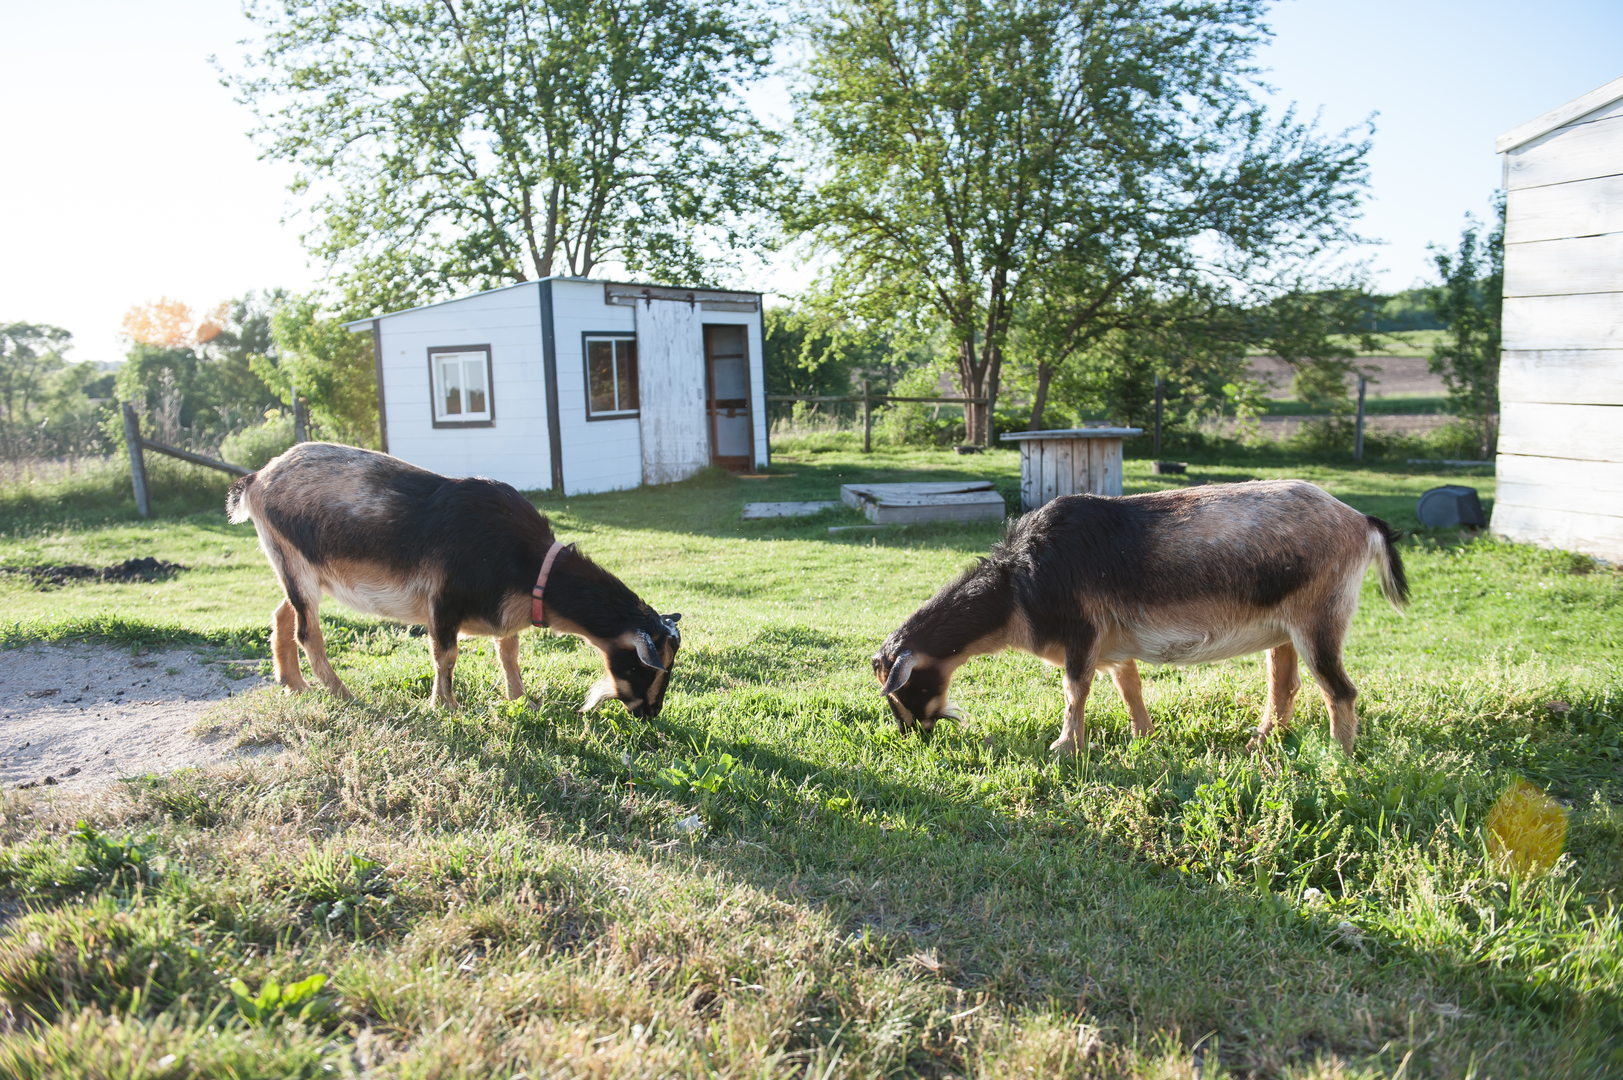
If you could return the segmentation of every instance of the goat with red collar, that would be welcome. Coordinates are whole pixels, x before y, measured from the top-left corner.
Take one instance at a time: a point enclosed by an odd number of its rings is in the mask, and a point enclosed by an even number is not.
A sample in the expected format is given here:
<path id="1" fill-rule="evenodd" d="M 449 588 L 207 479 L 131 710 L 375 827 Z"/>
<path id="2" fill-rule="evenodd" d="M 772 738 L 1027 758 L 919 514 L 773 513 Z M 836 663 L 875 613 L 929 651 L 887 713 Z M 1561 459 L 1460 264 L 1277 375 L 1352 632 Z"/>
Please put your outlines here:
<path id="1" fill-rule="evenodd" d="M 327 660 L 317 609 L 324 593 L 361 612 L 426 627 L 435 671 L 433 701 L 456 709 L 452 680 L 460 635 L 493 636 L 511 700 L 523 696 L 517 634 L 532 624 L 583 638 L 600 653 L 606 674 L 589 690 L 583 712 L 607 700 L 620 700 L 634 717 L 658 716 L 680 641 L 677 614 L 660 615 L 622 582 L 574 548 L 557 542 L 547 519 L 508 484 L 481 478 L 447 478 L 378 452 L 324 443 L 301 443 L 231 487 L 226 505 L 231 522 L 251 520 L 286 597 L 272 615 L 271 647 L 276 678 L 290 693 L 306 690 L 297 655 L 301 646 L 316 677 L 340 698 L 352 697 Z"/>

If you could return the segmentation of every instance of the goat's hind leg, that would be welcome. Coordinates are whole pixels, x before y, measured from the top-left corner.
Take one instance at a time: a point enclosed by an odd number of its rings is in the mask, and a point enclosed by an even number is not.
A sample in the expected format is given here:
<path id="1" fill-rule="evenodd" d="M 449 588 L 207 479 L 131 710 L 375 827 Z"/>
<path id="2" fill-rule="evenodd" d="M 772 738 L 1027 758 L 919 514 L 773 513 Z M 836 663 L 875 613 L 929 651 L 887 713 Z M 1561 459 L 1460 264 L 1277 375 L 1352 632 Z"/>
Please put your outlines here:
<path id="1" fill-rule="evenodd" d="M 1287 642 L 1268 650 L 1267 658 L 1268 697 L 1255 735 L 1248 746 L 1253 751 L 1258 750 L 1270 735 L 1287 731 L 1292 719 L 1295 698 L 1301 684 L 1298 666 L 1298 654 L 1293 644 Z"/>
<path id="2" fill-rule="evenodd" d="M 296 620 L 294 604 L 288 599 L 284 599 L 272 613 L 270 642 L 274 672 L 278 683 L 290 694 L 304 692 L 310 688 L 300 671 L 299 648 L 295 630 Z"/>
<path id="3" fill-rule="evenodd" d="M 310 663 L 311 671 L 327 688 L 333 695 L 341 699 L 349 699 L 354 696 L 347 688 L 333 669 L 326 654 L 324 638 L 319 621 L 319 589 L 313 592 L 314 600 L 306 599 L 303 590 L 296 593 L 290 589 L 289 598 L 294 612 L 295 630 L 298 642 Z"/>
<path id="4" fill-rule="evenodd" d="M 1342 662 L 1341 648 L 1346 629 L 1344 625 L 1323 627 L 1314 632 L 1303 651 L 1309 667 L 1319 686 L 1330 716 L 1331 733 L 1350 760 L 1353 756 L 1358 724 L 1355 708 L 1357 689 L 1348 676 Z"/>

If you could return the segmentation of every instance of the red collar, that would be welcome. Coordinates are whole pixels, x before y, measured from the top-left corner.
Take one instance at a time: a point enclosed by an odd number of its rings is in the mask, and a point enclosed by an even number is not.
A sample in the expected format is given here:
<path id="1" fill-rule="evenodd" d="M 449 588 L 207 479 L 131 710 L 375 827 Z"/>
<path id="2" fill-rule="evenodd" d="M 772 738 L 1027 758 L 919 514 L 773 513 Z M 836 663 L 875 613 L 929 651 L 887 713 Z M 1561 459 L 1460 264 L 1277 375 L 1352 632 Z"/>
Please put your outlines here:
<path id="1" fill-rule="evenodd" d="M 564 547 L 560 542 L 554 541 L 544 559 L 535 585 L 532 590 L 532 626 L 547 626 L 543 604 L 544 591 L 553 564 L 557 556 Z"/>

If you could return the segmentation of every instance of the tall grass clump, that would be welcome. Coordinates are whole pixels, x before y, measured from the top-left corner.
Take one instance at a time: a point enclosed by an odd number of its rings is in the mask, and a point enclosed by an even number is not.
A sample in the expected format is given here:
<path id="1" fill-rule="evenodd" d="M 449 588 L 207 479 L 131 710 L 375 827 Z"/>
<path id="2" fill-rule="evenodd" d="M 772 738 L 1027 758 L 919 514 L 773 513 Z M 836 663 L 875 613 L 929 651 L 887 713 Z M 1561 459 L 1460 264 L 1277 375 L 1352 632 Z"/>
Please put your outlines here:
<path id="1" fill-rule="evenodd" d="M 127 456 L 117 455 L 108 457 L 11 462 L 0 468 L 0 530 L 6 531 L 74 522 L 86 525 L 139 520 Z M 232 479 L 229 474 L 151 452 L 144 456 L 153 515 L 171 517 L 223 508 L 225 493 Z"/>

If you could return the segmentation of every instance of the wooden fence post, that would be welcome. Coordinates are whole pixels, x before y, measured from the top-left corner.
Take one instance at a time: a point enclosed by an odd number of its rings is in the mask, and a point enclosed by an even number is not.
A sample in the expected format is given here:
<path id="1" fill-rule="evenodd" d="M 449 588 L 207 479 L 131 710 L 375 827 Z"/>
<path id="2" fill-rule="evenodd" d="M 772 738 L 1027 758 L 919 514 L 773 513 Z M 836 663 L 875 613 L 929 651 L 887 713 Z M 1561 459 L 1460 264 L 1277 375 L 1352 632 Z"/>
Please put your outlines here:
<path id="1" fill-rule="evenodd" d="M 306 432 L 306 419 L 297 390 L 296 386 L 292 386 L 292 400 L 294 435 L 295 444 L 307 441 Z"/>
<path id="2" fill-rule="evenodd" d="M 124 428 L 130 461 L 133 488 L 137 510 L 143 519 L 149 518 L 151 509 L 148 484 L 144 461 L 142 440 L 139 433 L 138 419 L 130 403 L 122 402 L 122 411 Z"/>
<path id="3" fill-rule="evenodd" d="M 1363 461 L 1364 447 L 1366 377 L 1360 375 L 1358 381 L 1358 389 L 1357 410 L 1355 428 L 1354 453 L 1355 461 L 1359 462 Z"/>
<path id="4" fill-rule="evenodd" d="M 870 385 L 868 379 L 863 379 L 862 384 L 863 441 L 863 453 L 871 453 L 871 412 Z"/>

